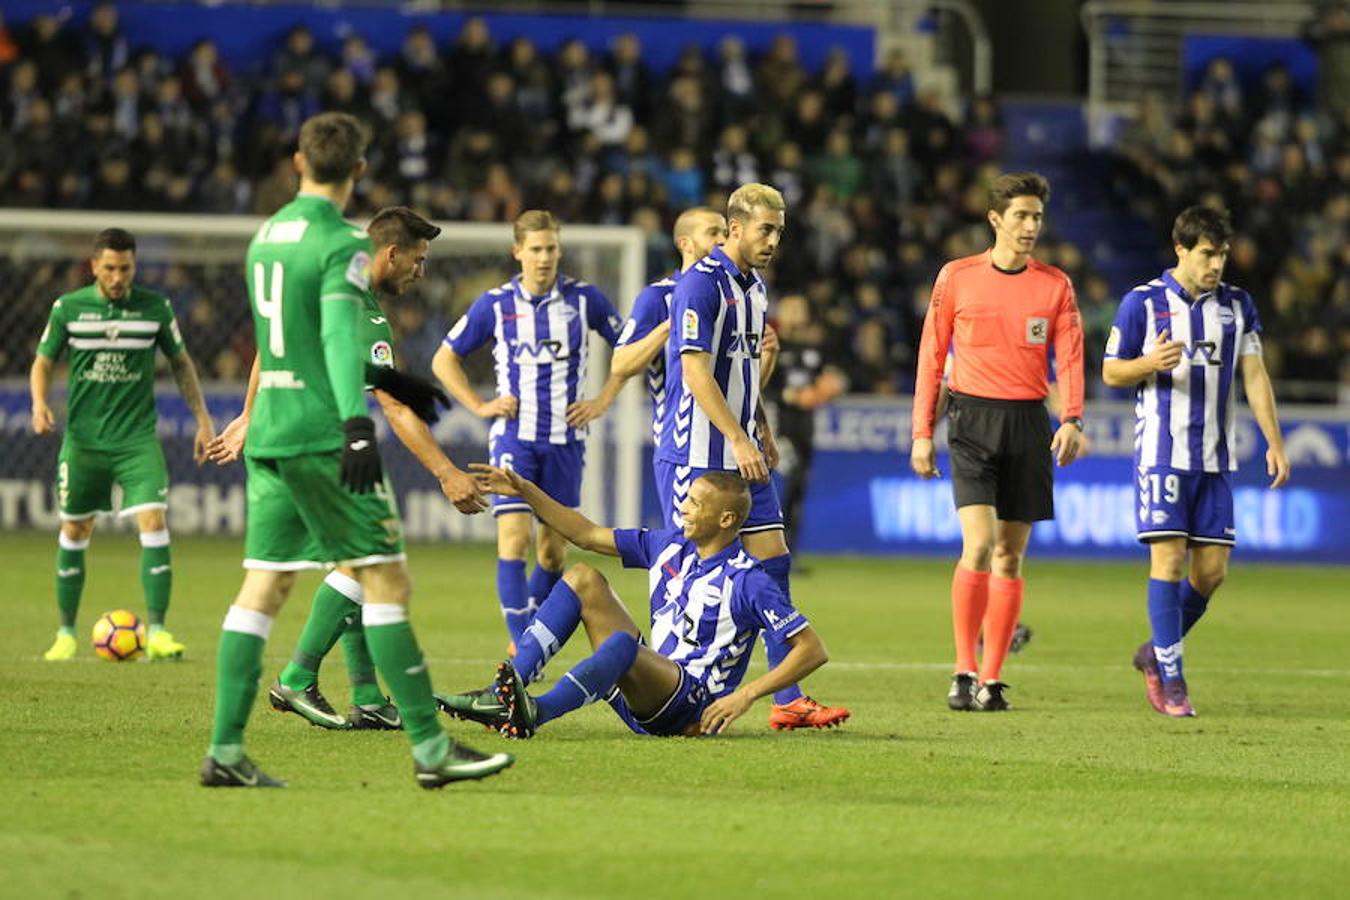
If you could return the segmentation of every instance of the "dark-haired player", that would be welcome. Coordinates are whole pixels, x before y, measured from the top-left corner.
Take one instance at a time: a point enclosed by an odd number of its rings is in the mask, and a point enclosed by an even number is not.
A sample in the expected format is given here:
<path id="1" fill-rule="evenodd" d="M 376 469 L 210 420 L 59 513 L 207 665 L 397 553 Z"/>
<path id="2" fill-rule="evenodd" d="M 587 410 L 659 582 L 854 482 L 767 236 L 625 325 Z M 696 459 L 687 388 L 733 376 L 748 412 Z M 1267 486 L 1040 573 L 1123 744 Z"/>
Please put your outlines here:
<path id="1" fill-rule="evenodd" d="M 1034 521 L 1053 518 L 1053 462 L 1067 466 L 1085 450 L 1082 419 L 1084 382 L 1081 323 L 1071 283 L 1064 272 L 1030 257 L 1042 228 L 1050 185 L 1038 174 L 1002 174 L 992 183 L 987 219 L 994 232 L 995 245 L 984 253 L 948 262 L 937 275 L 925 320 L 919 355 L 913 412 L 911 466 L 923 478 L 937 477 L 933 437 L 941 377 L 950 350 L 953 354 L 948 411 L 952 479 L 964 546 L 952 583 L 952 612 L 956 662 L 947 704 L 957 710 L 1001 711 L 1009 708 L 1001 673 L 1023 603 L 1022 563 Z M 1048 353 L 1052 346 L 1061 399 L 1060 424 L 1053 434 L 1046 409 Z M 983 629 L 983 659 L 976 665 L 976 644 Z"/>
<path id="2" fill-rule="evenodd" d="M 799 681 L 828 661 L 820 638 L 758 561 L 745 551 L 739 536 L 752 504 L 749 487 L 737 473 L 712 470 L 695 479 L 681 504 L 682 526 L 657 530 L 606 528 L 565 507 L 513 471 L 479 465 L 485 490 L 518 498 L 569 541 L 585 550 L 622 558 L 625 566 L 649 570 L 651 643 L 643 646 L 639 629 L 603 575 L 585 563 L 572 566 L 559 581 L 519 639 L 516 657 L 499 665 L 494 685 L 485 690 L 439 698 L 445 711 L 498 728 L 505 737 L 529 738 L 539 726 L 603 697 L 635 733 L 662 736 L 720 734 L 759 698 Z M 552 689 L 535 699 L 524 690 L 569 639 L 581 624 L 595 652 L 568 671 Z M 789 650 L 773 670 L 742 685 L 754 642 L 765 631 L 774 633 Z"/>
<path id="3" fill-rule="evenodd" d="M 1111 387 L 1136 387 L 1135 477 L 1139 493 L 1137 535 L 1149 548 L 1148 612 L 1153 636 L 1136 650 L 1134 665 L 1145 677 L 1148 699 L 1156 711 L 1174 717 L 1194 716 L 1182 664 L 1183 638 L 1206 611 L 1210 598 L 1225 578 L 1231 550 L 1236 540 L 1231 474 L 1237 467 L 1234 440 L 1236 419 L 1234 381 L 1240 370 L 1247 401 L 1267 442 L 1266 463 L 1272 489 L 1284 485 L 1289 475 L 1273 390 L 1262 357 L 1259 320 L 1253 300 L 1244 290 L 1220 281 L 1233 232 L 1227 213 L 1195 205 L 1177 216 L 1172 235 L 1178 265 L 1124 296 L 1106 346 L 1102 379 Z"/>
<path id="4" fill-rule="evenodd" d="M 166 519 L 169 483 L 166 462 L 157 437 L 154 391 L 156 351 L 164 352 L 182 394 L 197 423 L 193 456 L 199 465 L 214 434 L 194 365 L 186 349 L 167 298 L 135 284 L 136 244 L 133 235 L 114 227 L 97 234 L 90 263 L 95 282 L 55 300 L 30 375 L 33 430 L 40 435 L 56 429 L 56 417 L 47 400 L 53 365 L 64 349 L 69 355 L 68 423 L 58 459 L 57 489 L 61 523 L 56 569 L 61 624 L 54 642 L 43 658 L 52 661 L 72 659 L 77 649 L 74 628 L 85 577 L 85 555 L 98 513 L 112 511 L 112 486 L 117 483 L 123 492 L 119 516 L 135 516 L 141 545 L 141 578 L 148 614 L 147 656 L 152 659 L 179 658 L 185 649 L 164 627 L 172 585 L 169 535 Z"/>

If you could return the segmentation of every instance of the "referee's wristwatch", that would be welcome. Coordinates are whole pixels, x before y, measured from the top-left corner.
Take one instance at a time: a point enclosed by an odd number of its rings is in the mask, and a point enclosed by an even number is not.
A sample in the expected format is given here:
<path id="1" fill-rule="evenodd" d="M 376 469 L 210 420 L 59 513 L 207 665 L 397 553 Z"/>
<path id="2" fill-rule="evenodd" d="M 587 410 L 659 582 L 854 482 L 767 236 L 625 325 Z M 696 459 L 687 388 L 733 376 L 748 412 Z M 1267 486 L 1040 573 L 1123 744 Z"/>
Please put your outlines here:
<path id="1" fill-rule="evenodd" d="M 1081 434 L 1084 430 L 1084 424 L 1082 418 L 1078 416 L 1071 416 L 1062 420 L 1062 424 L 1075 426 Z"/>

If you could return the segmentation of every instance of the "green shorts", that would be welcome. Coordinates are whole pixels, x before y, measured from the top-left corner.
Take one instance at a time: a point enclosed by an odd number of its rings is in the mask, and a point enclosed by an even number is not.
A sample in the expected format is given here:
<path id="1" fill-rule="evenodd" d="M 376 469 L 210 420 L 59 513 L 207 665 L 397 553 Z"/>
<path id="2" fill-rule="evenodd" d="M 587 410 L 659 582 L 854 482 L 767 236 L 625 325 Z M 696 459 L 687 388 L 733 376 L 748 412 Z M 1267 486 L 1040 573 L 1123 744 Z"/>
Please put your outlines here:
<path id="1" fill-rule="evenodd" d="M 287 571 L 337 565 L 360 566 L 405 559 L 402 528 L 388 479 L 372 493 L 354 494 L 339 482 L 341 452 L 334 451 L 283 458 L 246 458 L 247 482 L 247 513 L 244 568 Z"/>
<path id="2" fill-rule="evenodd" d="M 111 449 L 97 449 L 82 445 L 68 439 L 63 441 L 58 457 L 57 492 L 60 515 L 63 520 L 86 520 L 98 514 L 112 511 L 112 489 L 114 482 L 122 487 L 122 502 L 118 515 L 127 515 L 149 509 L 163 509 L 167 507 L 169 479 L 163 451 L 157 439 L 150 437 L 143 441 Z"/>

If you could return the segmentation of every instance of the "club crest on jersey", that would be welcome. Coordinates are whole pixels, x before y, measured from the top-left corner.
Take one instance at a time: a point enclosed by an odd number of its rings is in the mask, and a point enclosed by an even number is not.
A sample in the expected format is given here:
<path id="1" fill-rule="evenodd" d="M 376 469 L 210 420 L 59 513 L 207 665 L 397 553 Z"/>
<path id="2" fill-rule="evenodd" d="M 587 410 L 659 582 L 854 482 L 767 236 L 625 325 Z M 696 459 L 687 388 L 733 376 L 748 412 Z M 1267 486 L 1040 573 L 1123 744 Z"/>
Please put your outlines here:
<path id="1" fill-rule="evenodd" d="M 381 340 L 375 342 L 371 348 L 371 360 L 373 364 L 388 367 L 393 365 L 393 353 L 392 346 L 386 341 Z"/>
<path id="2" fill-rule="evenodd" d="M 690 309 L 686 309 L 683 314 L 682 321 L 682 335 L 685 340 L 696 340 L 699 336 L 699 317 L 697 311 Z"/>
<path id="3" fill-rule="evenodd" d="M 354 286 L 364 291 L 369 289 L 371 258 L 365 251 L 357 251 L 351 258 L 345 274 L 346 280 Z"/>
<path id="4" fill-rule="evenodd" d="M 1029 317 L 1026 321 L 1026 343 L 1033 344 L 1043 345 L 1047 343 L 1048 331 L 1048 319 L 1041 317 Z"/>
<path id="5" fill-rule="evenodd" d="M 1220 307 L 1217 314 L 1220 323 L 1225 326 L 1234 324 L 1236 320 L 1236 316 L 1233 310 L 1227 307 Z"/>

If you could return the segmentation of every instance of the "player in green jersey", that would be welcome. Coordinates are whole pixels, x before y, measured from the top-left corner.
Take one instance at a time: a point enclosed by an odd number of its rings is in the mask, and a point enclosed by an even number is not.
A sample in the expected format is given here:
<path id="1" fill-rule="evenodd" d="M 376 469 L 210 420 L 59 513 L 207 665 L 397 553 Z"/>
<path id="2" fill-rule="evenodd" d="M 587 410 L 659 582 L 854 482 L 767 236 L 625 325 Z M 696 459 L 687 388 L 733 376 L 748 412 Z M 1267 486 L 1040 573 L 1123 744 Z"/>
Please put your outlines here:
<path id="1" fill-rule="evenodd" d="M 258 343 L 258 387 L 245 445 L 248 511 L 243 584 L 224 620 L 218 655 L 216 704 L 210 748 L 199 777 L 206 787 L 279 787 L 285 783 L 266 775 L 244 754 L 243 735 L 257 693 L 264 643 L 300 569 L 330 564 L 350 566 L 365 595 L 362 615 L 369 651 L 378 672 L 390 687 L 413 748 L 415 780 L 425 789 L 495 774 L 515 761 L 507 754 L 484 755 L 451 741 L 439 723 L 426 663 L 408 620 L 409 584 L 400 522 L 386 485 L 363 390 L 367 351 L 360 343 L 360 318 L 370 289 L 371 243 L 365 232 L 343 220 L 341 213 L 365 167 L 366 132 L 353 116 L 326 112 L 304 122 L 294 160 L 301 177 L 299 195 L 263 224 L 249 246 L 245 268 Z"/>
<path id="2" fill-rule="evenodd" d="M 269 701 L 277 710 L 293 712 L 315 725 L 332 729 L 400 729 L 399 713 L 379 688 L 366 643 L 359 611 L 364 594 L 352 568 L 340 567 L 329 573 L 315 593 L 310 612 L 292 659 L 269 691 Z M 367 227 L 374 249 L 369 276 L 376 295 L 398 297 L 423 276 L 430 243 L 441 230 L 406 207 L 391 207 L 377 212 Z M 438 481 L 446 497 L 464 514 L 476 514 L 488 505 L 474 478 L 460 469 L 446 456 L 424 420 L 387 390 L 375 387 L 368 377 L 366 387 L 378 401 L 394 432 Z M 361 319 L 361 346 L 367 349 L 368 374 L 381 381 L 394 371 L 393 332 L 375 296 L 370 296 Z M 352 708 L 346 716 L 337 713 L 318 688 L 318 672 L 321 662 L 340 638 L 352 689 Z M 256 359 L 242 413 L 223 430 L 209 448 L 210 458 L 222 464 L 237 460 L 242 453 L 257 388 L 258 365 Z"/>
<path id="3" fill-rule="evenodd" d="M 164 627 L 172 585 L 169 538 L 166 522 L 169 476 L 157 435 L 154 390 L 156 351 L 164 352 L 183 397 L 197 422 L 193 455 L 200 465 L 214 433 L 191 357 L 187 352 L 167 298 L 134 284 L 137 251 L 133 235 L 114 227 L 96 235 L 91 261 L 94 283 L 55 300 L 30 373 L 33 430 L 40 435 L 56 430 L 56 417 L 47 400 L 54 364 L 64 350 L 69 356 L 68 421 L 58 460 L 57 488 L 61 522 L 56 568 L 60 629 L 44 660 L 68 660 L 76 654 L 75 624 L 85 577 L 85 555 L 98 513 L 111 511 L 113 483 L 122 489 L 121 516 L 135 515 L 141 543 L 141 578 L 148 614 L 147 656 L 152 659 L 179 658 L 185 649 Z"/>

